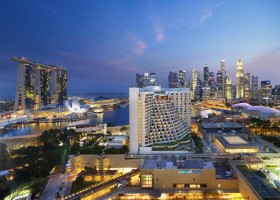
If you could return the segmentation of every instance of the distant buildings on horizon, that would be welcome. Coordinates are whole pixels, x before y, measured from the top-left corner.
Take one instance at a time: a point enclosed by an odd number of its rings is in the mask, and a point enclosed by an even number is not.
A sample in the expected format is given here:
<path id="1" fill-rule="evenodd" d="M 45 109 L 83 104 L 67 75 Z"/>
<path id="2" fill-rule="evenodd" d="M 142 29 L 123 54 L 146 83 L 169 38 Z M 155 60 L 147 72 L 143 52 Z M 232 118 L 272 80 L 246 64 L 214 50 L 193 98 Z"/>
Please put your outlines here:
<path id="1" fill-rule="evenodd" d="M 196 100 L 206 100 L 210 98 L 224 98 L 228 101 L 236 100 L 240 101 L 244 100 L 246 101 L 253 100 L 261 102 L 261 101 L 270 102 L 280 102 L 280 85 L 276 85 L 273 89 L 270 80 L 261 81 L 260 88 L 259 87 L 259 81 L 258 76 L 247 73 L 244 72 L 243 61 L 242 59 L 238 59 L 236 66 L 236 84 L 232 84 L 232 80 L 226 73 L 226 65 L 225 60 L 221 60 L 220 65 L 220 70 L 216 74 L 216 78 L 214 72 L 210 71 L 210 70 L 206 63 L 203 68 L 203 74 L 202 79 L 198 69 L 193 68 L 192 71 L 191 78 L 187 80 L 187 75 L 185 70 L 180 70 L 179 73 L 173 71 L 169 71 L 168 78 L 168 88 L 190 88 L 191 94 L 191 99 Z M 157 85 L 156 73 L 146 73 L 142 74 L 136 73 L 136 86 L 140 88 L 144 88 L 150 85 Z"/>

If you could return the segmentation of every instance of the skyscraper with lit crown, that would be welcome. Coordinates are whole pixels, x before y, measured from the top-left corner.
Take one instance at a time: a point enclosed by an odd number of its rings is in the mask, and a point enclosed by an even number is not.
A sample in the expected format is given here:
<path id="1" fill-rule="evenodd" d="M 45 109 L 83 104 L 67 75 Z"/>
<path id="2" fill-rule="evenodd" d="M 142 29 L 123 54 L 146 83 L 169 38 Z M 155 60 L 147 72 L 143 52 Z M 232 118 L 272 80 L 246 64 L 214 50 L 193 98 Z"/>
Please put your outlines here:
<path id="1" fill-rule="evenodd" d="M 232 98 L 232 93 L 231 88 L 232 84 L 231 86 L 231 81 L 230 77 L 226 76 L 225 80 L 226 84 L 224 85 L 226 85 L 225 90 L 225 96 L 226 100 L 230 101 Z"/>
<path id="2" fill-rule="evenodd" d="M 239 59 L 237 63 L 236 72 L 236 99 L 243 99 L 244 95 L 244 76 L 243 63 L 242 59 Z"/>
<path id="3" fill-rule="evenodd" d="M 222 96 L 221 94 L 222 98 L 225 98 L 226 82 L 226 69 L 225 60 L 221 60 L 221 66 L 222 80 Z"/>

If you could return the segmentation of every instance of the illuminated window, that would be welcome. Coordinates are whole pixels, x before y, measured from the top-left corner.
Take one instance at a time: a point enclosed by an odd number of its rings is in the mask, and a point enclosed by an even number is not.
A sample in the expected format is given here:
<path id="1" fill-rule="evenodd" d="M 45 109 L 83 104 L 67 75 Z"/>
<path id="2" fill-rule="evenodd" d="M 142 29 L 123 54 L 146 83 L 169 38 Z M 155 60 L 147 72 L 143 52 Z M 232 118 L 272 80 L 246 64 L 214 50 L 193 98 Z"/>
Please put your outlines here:
<path id="1" fill-rule="evenodd" d="M 185 184 L 176 184 L 175 187 L 178 188 L 185 188 Z"/>
<path id="2" fill-rule="evenodd" d="M 141 187 L 144 188 L 152 188 L 153 186 L 153 175 L 151 174 L 142 174 L 141 177 Z"/>
<path id="3" fill-rule="evenodd" d="M 190 184 L 189 187 L 192 188 L 197 188 L 197 185 L 195 184 Z"/>

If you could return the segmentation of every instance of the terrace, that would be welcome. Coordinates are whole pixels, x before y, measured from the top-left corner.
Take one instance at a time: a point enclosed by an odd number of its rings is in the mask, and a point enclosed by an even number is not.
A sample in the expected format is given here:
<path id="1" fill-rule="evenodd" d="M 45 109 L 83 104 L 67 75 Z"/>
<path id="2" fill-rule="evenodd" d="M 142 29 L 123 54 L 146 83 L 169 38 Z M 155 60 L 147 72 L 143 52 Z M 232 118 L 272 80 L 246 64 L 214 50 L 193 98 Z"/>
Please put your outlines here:
<path id="1" fill-rule="evenodd" d="M 242 166 L 243 167 L 237 167 L 251 185 L 260 196 L 265 199 L 278 199 L 280 195 L 280 191 L 277 189 L 275 187 L 270 181 L 259 173 L 259 170 Z"/>

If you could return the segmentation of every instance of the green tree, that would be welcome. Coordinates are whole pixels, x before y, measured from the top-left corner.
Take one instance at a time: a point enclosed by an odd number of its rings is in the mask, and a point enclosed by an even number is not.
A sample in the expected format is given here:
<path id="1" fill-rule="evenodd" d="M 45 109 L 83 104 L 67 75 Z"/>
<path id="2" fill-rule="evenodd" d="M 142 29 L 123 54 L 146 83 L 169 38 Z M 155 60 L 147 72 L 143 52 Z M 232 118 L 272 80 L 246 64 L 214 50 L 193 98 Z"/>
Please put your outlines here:
<path id="1" fill-rule="evenodd" d="M 7 147 L 5 143 L 0 143 L 0 171 L 5 170 L 5 169 L 10 168 L 10 158 L 9 154 L 7 150 Z"/>
<path id="2" fill-rule="evenodd" d="M 0 181 L 0 199 L 4 199 L 9 193 L 10 192 L 10 188 L 7 182 L 3 181 Z"/>
<path id="3" fill-rule="evenodd" d="M 74 142 L 70 149 L 70 154 L 78 154 L 78 153 L 80 149 L 80 143 L 78 142 Z"/>
<path id="4" fill-rule="evenodd" d="M 123 126 L 120 128 L 120 132 L 124 133 L 125 132 L 127 131 L 127 127 Z"/>

